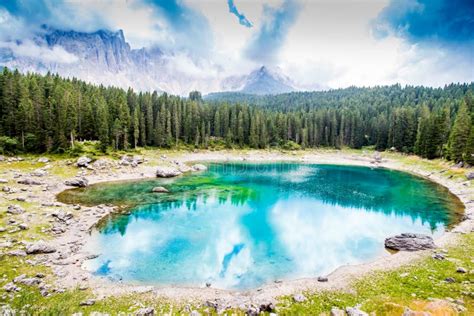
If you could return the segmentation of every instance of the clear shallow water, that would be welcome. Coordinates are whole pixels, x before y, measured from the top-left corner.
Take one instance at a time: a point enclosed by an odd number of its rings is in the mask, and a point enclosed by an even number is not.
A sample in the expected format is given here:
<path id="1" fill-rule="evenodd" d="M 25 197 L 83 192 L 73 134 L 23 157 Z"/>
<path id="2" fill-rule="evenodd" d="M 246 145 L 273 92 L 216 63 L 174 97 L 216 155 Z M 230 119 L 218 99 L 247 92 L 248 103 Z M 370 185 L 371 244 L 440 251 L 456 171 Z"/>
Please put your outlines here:
<path id="1" fill-rule="evenodd" d="M 128 206 L 130 214 L 118 215 L 109 218 L 93 231 L 88 246 L 91 252 L 102 253 L 98 258 L 87 262 L 86 270 L 118 280 L 151 284 L 191 286 L 202 286 L 209 281 L 214 287 L 240 289 L 253 288 L 278 279 L 289 279 L 325 275 L 341 265 L 365 262 L 387 253 L 384 248 L 384 237 L 403 232 L 415 232 L 438 235 L 459 219 L 463 210 L 461 203 L 443 187 L 405 173 L 383 169 L 348 166 L 279 163 L 275 164 L 212 164 L 207 172 L 171 179 L 158 179 L 130 182 L 120 182 L 95 185 L 85 189 L 67 190 L 58 197 L 63 201 L 88 204 L 111 203 Z M 167 194 L 150 193 L 153 186 L 165 186 L 173 193 Z"/>

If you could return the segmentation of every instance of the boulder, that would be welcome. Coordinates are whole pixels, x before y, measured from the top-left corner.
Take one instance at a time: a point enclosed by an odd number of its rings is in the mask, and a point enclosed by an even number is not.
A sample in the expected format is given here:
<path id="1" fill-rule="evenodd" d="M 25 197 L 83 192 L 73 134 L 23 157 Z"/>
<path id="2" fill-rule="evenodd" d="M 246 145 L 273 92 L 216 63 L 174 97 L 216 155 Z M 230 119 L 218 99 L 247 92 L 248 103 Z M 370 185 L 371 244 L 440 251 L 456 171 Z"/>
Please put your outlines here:
<path id="1" fill-rule="evenodd" d="M 157 193 L 169 193 L 169 189 L 168 191 L 165 187 L 159 186 L 158 187 L 154 187 L 152 190 L 152 192 Z"/>
<path id="2" fill-rule="evenodd" d="M 207 167 L 205 165 L 201 164 L 196 164 L 192 166 L 192 170 L 195 171 L 203 171 L 207 170 Z"/>
<path id="3" fill-rule="evenodd" d="M 89 163 L 93 160 L 86 156 L 81 156 L 83 157 L 78 158 L 76 162 L 76 166 L 79 167 L 88 167 Z"/>
<path id="4" fill-rule="evenodd" d="M 45 157 L 39 157 L 37 161 L 41 163 L 48 163 L 50 161 L 49 158 Z"/>
<path id="5" fill-rule="evenodd" d="M 7 209 L 7 213 L 15 215 L 22 214 L 25 212 L 23 208 L 18 205 L 9 205 Z"/>
<path id="6" fill-rule="evenodd" d="M 40 241 L 33 243 L 28 244 L 26 247 L 26 253 L 29 254 L 39 254 L 52 253 L 56 252 L 56 248 L 52 246 L 41 240 Z"/>
<path id="7" fill-rule="evenodd" d="M 469 180 L 474 180 L 474 172 L 469 172 L 466 174 L 466 178 Z"/>
<path id="8" fill-rule="evenodd" d="M 18 184 L 31 185 L 42 185 L 43 183 L 39 181 L 28 178 L 24 179 L 22 179 L 17 181 Z"/>
<path id="9" fill-rule="evenodd" d="M 63 183 L 68 186 L 79 187 L 84 187 L 88 186 L 88 181 L 86 178 L 82 177 L 78 178 L 76 178 L 68 180 L 67 180 Z"/>
<path id="10" fill-rule="evenodd" d="M 390 237 L 385 240 L 385 247 L 389 249 L 395 250 L 408 251 L 414 251 L 437 248 L 436 247 L 432 238 L 432 237 L 425 235 L 421 234 L 407 233 L 402 233 L 402 234 Z"/>
<path id="11" fill-rule="evenodd" d="M 181 175 L 182 173 L 181 171 L 175 168 L 171 167 L 158 167 L 156 172 L 156 176 L 160 178 L 166 178 L 175 177 Z"/>

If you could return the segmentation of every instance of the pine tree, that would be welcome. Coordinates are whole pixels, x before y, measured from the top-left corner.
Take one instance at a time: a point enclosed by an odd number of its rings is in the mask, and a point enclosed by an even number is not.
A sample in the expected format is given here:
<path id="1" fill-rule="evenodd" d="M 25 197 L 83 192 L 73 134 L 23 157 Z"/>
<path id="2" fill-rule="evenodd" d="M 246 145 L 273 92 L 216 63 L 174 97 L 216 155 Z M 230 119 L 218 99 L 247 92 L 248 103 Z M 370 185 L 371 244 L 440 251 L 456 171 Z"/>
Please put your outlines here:
<path id="1" fill-rule="evenodd" d="M 456 116 L 449 139 L 449 155 L 450 159 L 456 162 L 463 161 L 464 155 L 466 152 L 467 143 L 470 133 L 471 125 L 471 121 L 470 114 L 468 110 L 467 106 L 464 100 L 461 103 Z"/>
<path id="2" fill-rule="evenodd" d="M 102 97 L 98 97 L 97 106 L 97 123 L 98 137 L 100 144 L 100 150 L 105 153 L 109 144 L 109 123 L 108 116 L 105 99 Z M 114 124 L 114 132 L 120 132 L 115 130 L 115 128 L 119 129 L 120 122 L 119 124 L 118 122 L 116 127 Z M 116 138 L 116 145 L 118 141 Z"/>

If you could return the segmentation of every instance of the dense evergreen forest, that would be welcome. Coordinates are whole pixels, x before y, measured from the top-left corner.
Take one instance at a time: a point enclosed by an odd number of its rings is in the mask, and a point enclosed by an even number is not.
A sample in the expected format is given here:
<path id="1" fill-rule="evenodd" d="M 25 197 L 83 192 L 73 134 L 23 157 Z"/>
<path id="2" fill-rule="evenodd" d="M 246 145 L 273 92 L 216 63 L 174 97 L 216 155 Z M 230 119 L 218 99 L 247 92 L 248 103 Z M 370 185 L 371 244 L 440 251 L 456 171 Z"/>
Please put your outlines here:
<path id="1" fill-rule="evenodd" d="M 351 88 L 317 92 L 300 92 L 264 97 L 230 95 L 227 101 L 220 97 L 208 101 L 203 100 L 199 92 L 193 92 L 187 98 L 155 93 L 142 93 L 111 87 L 96 86 L 74 79 L 63 79 L 56 75 L 21 74 L 4 68 L 0 76 L 0 153 L 33 152 L 63 152 L 73 150 L 79 140 L 97 140 L 101 150 L 114 149 L 128 149 L 140 146 L 173 147 L 179 145 L 200 148 L 225 146 L 258 148 L 277 147 L 288 149 L 312 147 L 360 148 L 371 144 L 381 151 L 388 148 L 429 158 L 444 157 L 457 162 L 464 161 L 474 165 L 474 127 L 474 84 L 452 84 L 443 88 L 405 87 L 398 85 L 369 88 Z"/>

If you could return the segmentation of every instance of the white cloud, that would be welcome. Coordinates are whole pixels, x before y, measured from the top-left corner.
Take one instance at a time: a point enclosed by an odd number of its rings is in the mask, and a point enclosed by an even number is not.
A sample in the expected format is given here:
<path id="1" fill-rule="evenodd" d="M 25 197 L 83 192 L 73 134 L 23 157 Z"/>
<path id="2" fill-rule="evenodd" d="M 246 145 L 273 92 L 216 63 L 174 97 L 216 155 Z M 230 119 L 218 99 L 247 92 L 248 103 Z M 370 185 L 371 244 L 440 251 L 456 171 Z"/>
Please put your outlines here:
<path id="1" fill-rule="evenodd" d="M 11 50 L 13 54 L 17 56 L 33 58 L 43 62 L 54 63 L 60 63 L 67 64 L 76 62 L 79 59 L 73 54 L 68 52 L 62 47 L 57 45 L 52 47 L 47 47 L 39 45 L 30 40 L 26 40 L 22 43 L 10 42 L 0 42 L 0 48 L 6 48 Z"/>

